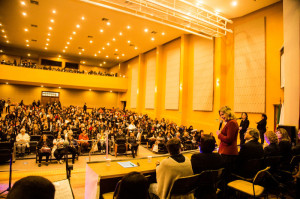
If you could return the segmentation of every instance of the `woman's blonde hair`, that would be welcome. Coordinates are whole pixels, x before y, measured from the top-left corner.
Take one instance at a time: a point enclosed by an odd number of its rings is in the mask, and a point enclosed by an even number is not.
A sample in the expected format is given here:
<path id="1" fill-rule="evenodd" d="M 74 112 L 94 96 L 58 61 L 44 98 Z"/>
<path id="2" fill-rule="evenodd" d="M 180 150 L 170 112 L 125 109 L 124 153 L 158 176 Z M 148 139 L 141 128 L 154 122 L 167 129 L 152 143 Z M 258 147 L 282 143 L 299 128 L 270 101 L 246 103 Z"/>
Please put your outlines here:
<path id="1" fill-rule="evenodd" d="M 222 112 L 228 116 L 228 118 L 226 119 L 230 120 L 235 119 L 235 116 L 230 107 L 226 106 L 224 106 L 220 108 L 219 113 L 219 115 L 221 111 Z"/>
<path id="2" fill-rule="evenodd" d="M 291 140 L 287 131 L 285 130 L 287 129 L 282 128 L 278 128 L 278 130 L 281 134 L 282 136 L 280 140 L 281 141 L 287 141 L 291 142 Z"/>
<path id="3" fill-rule="evenodd" d="M 272 131 L 267 131 L 265 134 L 266 138 L 268 139 L 270 143 L 278 143 L 278 138 L 276 134 L 277 133 L 275 133 Z"/>

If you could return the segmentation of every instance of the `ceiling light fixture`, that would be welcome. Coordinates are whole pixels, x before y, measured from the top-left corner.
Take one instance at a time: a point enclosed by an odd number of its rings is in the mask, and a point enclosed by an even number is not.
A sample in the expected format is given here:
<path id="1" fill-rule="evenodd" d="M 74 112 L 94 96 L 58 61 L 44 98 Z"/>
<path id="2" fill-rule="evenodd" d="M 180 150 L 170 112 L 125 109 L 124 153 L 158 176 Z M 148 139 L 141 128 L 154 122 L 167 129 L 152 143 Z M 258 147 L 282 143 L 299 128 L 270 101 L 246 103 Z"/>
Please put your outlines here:
<path id="1" fill-rule="evenodd" d="M 26 42 L 29 42 L 29 40 L 26 40 Z"/>
<path id="2" fill-rule="evenodd" d="M 110 22 L 105 23 L 109 26 L 111 25 Z"/>
<path id="3" fill-rule="evenodd" d="M 27 16 L 27 13 L 26 12 L 22 12 L 23 17 L 24 16 Z"/>
<path id="4" fill-rule="evenodd" d="M 61 55 L 58 55 L 59 58 L 61 58 Z"/>
<path id="5" fill-rule="evenodd" d="M 122 36 L 122 32 L 120 32 L 119 35 Z"/>
<path id="6" fill-rule="evenodd" d="M 28 47 L 29 47 L 29 44 L 25 45 Z"/>
<path id="7" fill-rule="evenodd" d="M 7 35 L 2 36 L 5 38 L 7 38 Z"/>
<path id="8" fill-rule="evenodd" d="M 73 35 L 77 34 L 75 33 L 77 32 L 73 31 Z"/>
<path id="9" fill-rule="evenodd" d="M 103 29 L 100 29 L 100 32 L 103 32 Z"/>
<path id="10" fill-rule="evenodd" d="M 82 51 L 85 51 L 85 49 L 82 49 Z"/>
<path id="11" fill-rule="evenodd" d="M 156 39 L 152 37 L 151 40 L 154 41 Z"/>
<path id="12" fill-rule="evenodd" d="M 65 46 L 65 49 L 69 48 L 67 47 L 69 46 Z"/>
<path id="13" fill-rule="evenodd" d="M 79 52 L 79 56 L 80 55 L 83 53 Z"/>
<path id="14" fill-rule="evenodd" d="M 50 41 L 50 39 L 48 38 L 45 40 Z"/>
<path id="15" fill-rule="evenodd" d="M 92 39 L 91 41 L 90 39 L 89 43 L 93 43 Z"/>
<path id="16" fill-rule="evenodd" d="M 52 27 L 49 27 L 49 30 L 52 30 Z"/>
<path id="17" fill-rule="evenodd" d="M 102 47 L 103 50 L 105 50 L 105 47 Z"/>
<path id="18" fill-rule="evenodd" d="M 102 64 L 99 64 L 99 66 L 102 66 Z"/>
<path id="19" fill-rule="evenodd" d="M 9 43 L 9 40 L 6 40 L 6 43 Z"/>
<path id="20" fill-rule="evenodd" d="M 49 34 L 48 32 L 48 36 L 51 36 L 50 32 Z"/>
<path id="21" fill-rule="evenodd" d="M 119 49 L 115 49 L 116 53 L 118 50 Z"/>
<path id="22" fill-rule="evenodd" d="M 103 63 L 104 64 L 106 64 L 105 60 Z"/>
<path id="23" fill-rule="evenodd" d="M 21 1 L 21 5 L 26 5 L 24 1 Z"/>
<path id="24" fill-rule="evenodd" d="M 108 46 L 111 44 L 108 42 L 107 45 Z"/>
<path id="25" fill-rule="evenodd" d="M 52 19 L 49 21 L 52 23 L 54 23 L 54 20 Z"/>
<path id="26" fill-rule="evenodd" d="M 49 48 L 45 47 L 44 49 L 47 50 Z"/>
<path id="27" fill-rule="evenodd" d="M 102 51 L 98 51 L 99 55 L 101 52 Z"/>
<path id="28" fill-rule="evenodd" d="M 164 31 L 163 33 L 162 31 L 162 35 L 165 35 Z"/>
<path id="29" fill-rule="evenodd" d="M 83 61 L 82 63 L 85 64 L 87 62 Z"/>
<path id="30" fill-rule="evenodd" d="M 146 29 L 144 29 L 145 32 L 149 32 L 148 31 L 147 27 Z"/>
<path id="31" fill-rule="evenodd" d="M 125 56 L 125 54 L 122 54 L 122 56 Z"/>
<path id="32" fill-rule="evenodd" d="M 23 30 L 26 32 L 28 32 L 28 29 L 26 28 Z M 2 32 L 4 32 L 3 29 Z"/>
<path id="33" fill-rule="evenodd" d="M 128 25 L 127 28 L 128 29 L 132 28 Z"/>
<path id="34" fill-rule="evenodd" d="M 128 40 L 127 43 L 130 43 L 130 40 Z"/>
<path id="35" fill-rule="evenodd" d="M 64 48 L 63 51 L 64 54 L 66 52 Z"/>
<path id="36" fill-rule="evenodd" d="M 3 29 L 0 31 L 3 33 L 6 31 Z"/>
<path id="37" fill-rule="evenodd" d="M 57 87 L 60 89 L 61 89 L 61 87 Z"/>
<path id="38" fill-rule="evenodd" d="M 29 57 L 32 55 L 29 53 L 26 55 Z"/>
<path id="39" fill-rule="evenodd" d="M 110 56 L 106 55 L 106 59 L 107 58 Z"/>
<path id="40" fill-rule="evenodd" d="M 95 56 L 97 56 L 96 52 L 94 55 Z"/>
<path id="41" fill-rule="evenodd" d="M 80 25 L 78 24 L 75 26 L 78 28 L 80 28 Z"/>
<path id="42" fill-rule="evenodd" d="M 137 47 L 133 48 L 136 50 L 139 48 Z"/>
<path id="43" fill-rule="evenodd" d="M 50 44 L 46 43 L 46 47 L 47 46 Z"/>
<path id="44" fill-rule="evenodd" d="M 111 39 L 114 41 L 115 41 L 115 38 Z"/>
<path id="45" fill-rule="evenodd" d="M 233 6 L 237 6 L 237 1 L 234 1 L 230 4 Z"/>
<path id="46" fill-rule="evenodd" d="M 68 38 L 71 40 L 72 40 L 72 37 Z"/>
<path id="47" fill-rule="evenodd" d="M 56 12 L 56 10 L 53 10 L 52 13 L 55 14 Z"/>
<path id="48" fill-rule="evenodd" d="M 80 18 L 83 20 L 85 20 L 85 17 L 83 16 Z"/>
<path id="49" fill-rule="evenodd" d="M 71 44 L 69 43 L 71 42 L 67 42 L 67 45 Z"/>
<path id="50" fill-rule="evenodd" d="M 116 58 L 119 59 L 119 57 Z"/>

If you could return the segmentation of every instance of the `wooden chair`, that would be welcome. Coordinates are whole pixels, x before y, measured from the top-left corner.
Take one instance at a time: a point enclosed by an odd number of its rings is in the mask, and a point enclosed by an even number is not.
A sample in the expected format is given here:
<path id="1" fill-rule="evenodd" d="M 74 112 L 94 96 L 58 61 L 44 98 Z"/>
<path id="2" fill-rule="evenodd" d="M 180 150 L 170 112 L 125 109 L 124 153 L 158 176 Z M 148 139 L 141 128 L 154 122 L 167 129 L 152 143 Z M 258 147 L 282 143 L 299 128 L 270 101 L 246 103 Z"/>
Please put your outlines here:
<path id="1" fill-rule="evenodd" d="M 264 169 L 259 171 L 258 172 L 255 176 L 254 178 L 249 181 L 246 179 L 235 180 L 227 184 L 228 186 L 238 192 L 254 197 L 254 198 L 263 195 L 265 188 L 262 186 L 257 184 L 264 180 L 266 175 L 268 175 L 268 171 L 270 170 L 270 167 L 268 167 Z"/>

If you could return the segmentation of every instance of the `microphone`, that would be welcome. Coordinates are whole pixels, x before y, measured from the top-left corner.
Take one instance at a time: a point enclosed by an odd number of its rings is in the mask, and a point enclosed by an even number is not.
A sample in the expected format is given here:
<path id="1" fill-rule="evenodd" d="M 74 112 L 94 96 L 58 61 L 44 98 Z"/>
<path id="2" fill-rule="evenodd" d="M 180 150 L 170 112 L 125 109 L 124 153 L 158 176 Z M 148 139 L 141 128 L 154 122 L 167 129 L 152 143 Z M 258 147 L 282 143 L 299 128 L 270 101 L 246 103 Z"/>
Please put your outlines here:
<path id="1" fill-rule="evenodd" d="M 223 120 L 221 120 L 219 124 L 219 130 L 222 128 Z"/>

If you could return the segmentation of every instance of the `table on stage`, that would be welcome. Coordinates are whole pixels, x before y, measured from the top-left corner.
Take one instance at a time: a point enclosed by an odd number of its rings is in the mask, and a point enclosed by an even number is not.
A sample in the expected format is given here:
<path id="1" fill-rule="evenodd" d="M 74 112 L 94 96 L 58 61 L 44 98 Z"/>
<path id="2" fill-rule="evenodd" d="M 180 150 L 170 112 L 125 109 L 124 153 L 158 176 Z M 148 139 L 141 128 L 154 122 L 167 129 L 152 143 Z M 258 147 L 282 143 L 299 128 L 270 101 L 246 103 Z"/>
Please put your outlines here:
<path id="1" fill-rule="evenodd" d="M 167 153 L 166 155 L 152 156 L 151 161 L 149 161 L 147 157 L 141 158 L 132 159 L 114 160 L 110 162 L 110 166 L 108 166 L 106 161 L 97 162 L 91 163 L 87 163 L 86 168 L 85 191 L 85 199 L 92 199 L 99 198 L 100 194 L 104 194 L 105 193 L 114 191 L 116 184 L 122 177 L 128 173 L 133 171 L 137 171 L 143 173 L 144 175 L 148 175 L 155 174 L 156 168 L 156 162 L 161 161 L 169 156 Z M 126 168 L 122 167 L 118 162 L 126 162 L 129 161 L 136 165 L 141 165 L 136 167 Z M 195 151 L 190 151 L 182 154 L 190 159 L 191 155 L 199 150 Z"/>

